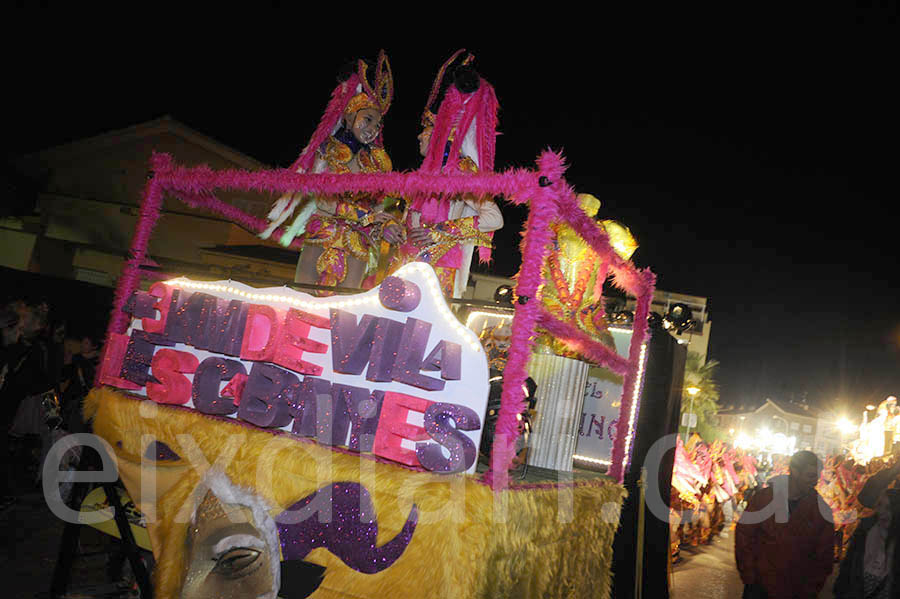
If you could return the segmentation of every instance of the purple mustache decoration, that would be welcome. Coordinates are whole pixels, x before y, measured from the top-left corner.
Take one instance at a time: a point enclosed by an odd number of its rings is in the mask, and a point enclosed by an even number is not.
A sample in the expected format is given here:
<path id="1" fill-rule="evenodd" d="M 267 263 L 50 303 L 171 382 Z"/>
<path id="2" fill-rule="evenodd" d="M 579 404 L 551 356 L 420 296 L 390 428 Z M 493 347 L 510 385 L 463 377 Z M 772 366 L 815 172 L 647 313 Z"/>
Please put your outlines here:
<path id="1" fill-rule="evenodd" d="M 349 567 L 362 573 L 373 574 L 388 568 L 404 551 L 411 540 L 417 523 L 418 513 L 414 504 L 402 529 L 396 536 L 381 547 L 376 547 L 378 527 L 374 506 L 369 492 L 359 483 L 341 482 L 328 485 L 295 503 L 276 518 L 284 561 L 303 559 L 315 548 L 324 547 L 339 558 Z"/>

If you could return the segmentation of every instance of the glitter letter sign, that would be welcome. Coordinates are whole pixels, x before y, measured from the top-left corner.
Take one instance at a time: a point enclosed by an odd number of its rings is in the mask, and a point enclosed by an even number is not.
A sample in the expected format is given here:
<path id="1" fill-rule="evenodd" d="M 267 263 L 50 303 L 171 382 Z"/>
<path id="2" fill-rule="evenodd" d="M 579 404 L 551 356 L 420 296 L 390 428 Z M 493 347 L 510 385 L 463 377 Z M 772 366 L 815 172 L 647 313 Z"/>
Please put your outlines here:
<path id="1" fill-rule="evenodd" d="M 427 264 L 413 263 L 384 280 L 379 287 L 355 296 L 317 298 L 286 288 L 254 289 L 236 282 L 198 282 L 182 279 L 155 283 L 148 292 L 136 291 L 123 309 L 133 318 L 126 334 L 112 334 L 101 364 L 100 383 L 136 393 L 156 402 L 188 407 L 206 414 L 230 416 L 262 428 L 278 429 L 328 445 L 375 455 L 407 465 L 444 473 L 474 470 L 488 394 L 488 365 L 477 336 L 458 321 L 442 297 L 434 271 Z"/>

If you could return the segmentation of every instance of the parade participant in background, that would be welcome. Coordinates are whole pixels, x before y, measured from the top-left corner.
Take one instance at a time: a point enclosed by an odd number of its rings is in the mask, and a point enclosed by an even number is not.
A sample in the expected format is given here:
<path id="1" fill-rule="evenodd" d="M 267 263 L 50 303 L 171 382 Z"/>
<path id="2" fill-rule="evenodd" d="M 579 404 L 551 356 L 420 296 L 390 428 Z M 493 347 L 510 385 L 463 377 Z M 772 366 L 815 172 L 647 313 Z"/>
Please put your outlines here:
<path id="1" fill-rule="evenodd" d="M 459 50 L 440 68 L 422 117 L 423 130 L 418 137 L 424 160 L 419 172 L 434 174 L 474 173 L 493 170 L 494 163 L 498 105 L 493 87 L 470 66 L 473 59 L 470 54 L 453 66 L 465 50 Z M 407 242 L 400 247 L 393 265 L 394 270 L 411 261 L 426 261 L 435 268 L 446 297 L 461 297 L 467 285 L 469 270 L 475 246 L 479 246 L 479 256 L 482 261 L 490 260 L 491 233 L 503 226 L 502 214 L 493 199 L 477 197 L 471 194 L 458 194 L 449 199 L 423 195 L 414 198 L 407 212 Z M 454 81 L 447 87 L 436 115 L 430 110 L 438 98 L 444 75 L 450 72 Z"/>
<path id="2" fill-rule="evenodd" d="M 834 585 L 834 596 L 839 599 L 888 599 L 900 597 L 900 550 L 897 546 L 900 538 L 900 491 L 889 488 L 900 473 L 900 462 L 892 468 L 883 470 L 869 478 L 859 494 L 859 501 L 865 507 L 874 509 L 876 514 L 861 521 L 854 534 Z"/>
<path id="3" fill-rule="evenodd" d="M 349 193 L 338 196 L 309 198 L 295 192 L 276 201 L 268 217 L 272 224 L 260 235 L 265 240 L 293 214 L 297 213 L 293 222 L 278 240 L 287 247 L 296 236 L 303 235 L 305 244 L 298 265 L 295 281 L 320 285 L 359 287 L 366 273 L 374 268 L 377 257 L 377 246 L 382 236 L 392 244 L 401 240 L 402 228 L 382 207 L 383 198 L 367 194 Z M 383 147 L 382 135 L 383 119 L 390 106 L 393 92 L 392 76 L 386 55 L 381 51 L 374 75 L 369 64 L 360 60 L 335 89 L 331 100 L 313 137 L 290 170 L 302 173 L 380 173 L 392 170 L 392 162 Z"/>
<path id="4" fill-rule="evenodd" d="M 771 599 L 814 599 L 822 588 L 833 567 L 833 525 L 822 514 L 830 512 L 815 489 L 822 467 L 818 457 L 810 451 L 799 451 L 790 459 L 789 476 L 772 478 L 769 486 L 754 495 L 735 529 L 735 558 L 741 578 L 745 585 L 744 598 L 767 597 Z"/>
<path id="5" fill-rule="evenodd" d="M 2 413 L 2 422 L 0 422 L 0 510 L 10 506 L 14 501 L 10 476 L 10 452 L 8 430 L 15 412 L 10 409 L 11 399 L 5 391 L 7 377 L 11 375 L 11 371 L 16 368 L 22 347 L 19 343 L 22 331 L 21 320 L 18 313 L 9 308 L 2 308 L 0 312 L 0 413 Z"/>

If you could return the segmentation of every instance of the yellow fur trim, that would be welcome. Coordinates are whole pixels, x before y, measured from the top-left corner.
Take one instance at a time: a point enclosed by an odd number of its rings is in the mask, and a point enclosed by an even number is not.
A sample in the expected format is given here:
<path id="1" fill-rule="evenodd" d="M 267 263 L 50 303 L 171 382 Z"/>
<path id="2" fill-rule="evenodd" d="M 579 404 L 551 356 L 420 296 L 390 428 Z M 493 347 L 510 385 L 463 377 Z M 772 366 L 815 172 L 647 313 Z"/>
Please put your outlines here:
<path id="1" fill-rule="evenodd" d="M 159 405 L 105 388 L 93 390 L 86 400 L 84 413 L 93 417 L 94 431 L 108 441 L 118 456 L 132 460 L 141 455 L 150 437 L 168 445 L 191 465 L 181 479 L 157 499 L 157 526 L 161 547 L 156 573 L 157 597 L 177 597 L 182 583 L 188 520 L 204 491 L 196 487 L 204 472 L 203 464 L 218 464 L 234 484 L 253 491 L 280 510 L 333 481 L 358 481 L 371 493 L 379 526 L 377 545 L 382 545 L 400 531 L 414 503 L 419 509 L 418 525 L 404 554 L 391 566 L 377 574 L 363 574 L 351 569 L 324 548 L 314 549 L 305 559 L 326 567 L 325 579 L 312 598 L 359 598 L 442 597 L 457 599 L 484 597 L 606 597 L 609 591 L 612 542 L 625 489 L 602 478 L 567 488 L 516 488 L 495 495 L 487 486 L 468 476 L 439 476 L 341 453 L 285 434 L 274 434 L 224 418 L 211 417 L 191 410 Z M 571 504 L 571 511 L 558 509 Z"/>

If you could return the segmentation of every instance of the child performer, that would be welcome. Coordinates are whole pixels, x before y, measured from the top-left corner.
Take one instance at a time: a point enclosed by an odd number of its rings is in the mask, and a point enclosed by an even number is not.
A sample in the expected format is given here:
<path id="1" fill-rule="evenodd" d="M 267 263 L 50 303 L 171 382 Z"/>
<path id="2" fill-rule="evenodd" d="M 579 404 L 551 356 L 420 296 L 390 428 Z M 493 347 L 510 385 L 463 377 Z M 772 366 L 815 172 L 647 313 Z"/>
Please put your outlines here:
<path id="1" fill-rule="evenodd" d="M 304 197 L 300 192 L 282 197 L 276 202 L 268 216 L 271 224 L 260 236 L 265 240 L 299 207 L 299 212 L 291 225 L 278 241 L 287 247 L 296 236 L 304 235 L 305 243 L 297 268 L 295 282 L 332 286 L 359 287 L 366 273 L 377 259 L 377 247 L 382 236 L 392 244 L 400 241 L 403 228 L 381 209 L 381 198 L 372 195 L 347 193 L 335 196 Z M 299 172 L 344 174 L 389 172 L 392 168 L 391 160 L 383 147 L 381 134 L 384 116 L 388 111 L 393 93 L 392 76 L 386 55 L 382 50 L 375 70 L 374 83 L 370 83 L 368 75 L 369 65 L 363 60 L 358 61 L 355 71 L 338 85 L 314 135 L 291 169 Z"/>

